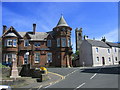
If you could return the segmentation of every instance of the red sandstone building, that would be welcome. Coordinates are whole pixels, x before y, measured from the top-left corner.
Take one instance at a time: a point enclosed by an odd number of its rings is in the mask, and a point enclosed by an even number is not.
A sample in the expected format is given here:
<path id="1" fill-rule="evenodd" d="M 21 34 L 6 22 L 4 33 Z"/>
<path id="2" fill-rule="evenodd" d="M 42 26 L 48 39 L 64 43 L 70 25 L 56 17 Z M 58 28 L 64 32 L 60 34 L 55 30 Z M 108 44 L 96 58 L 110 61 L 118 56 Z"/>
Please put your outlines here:
<path id="1" fill-rule="evenodd" d="M 3 62 L 12 62 L 12 60 L 17 60 L 17 65 L 20 66 L 24 64 L 30 64 L 32 68 L 33 67 L 47 66 L 64 67 L 68 67 L 72 65 L 72 57 L 71 59 L 72 54 L 71 39 L 71 32 L 72 28 L 68 26 L 68 25 L 65 20 L 63 16 L 62 15 L 56 27 L 54 27 L 52 31 L 48 32 L 36 32 L 36 24 L 33 24 L 33 31 L 29 32 L 19 32 L 13 27 L 11 26 L 8 30 L 7 28 L 4 24 L 3 28 L 2 43 L 2 58 Z"/>

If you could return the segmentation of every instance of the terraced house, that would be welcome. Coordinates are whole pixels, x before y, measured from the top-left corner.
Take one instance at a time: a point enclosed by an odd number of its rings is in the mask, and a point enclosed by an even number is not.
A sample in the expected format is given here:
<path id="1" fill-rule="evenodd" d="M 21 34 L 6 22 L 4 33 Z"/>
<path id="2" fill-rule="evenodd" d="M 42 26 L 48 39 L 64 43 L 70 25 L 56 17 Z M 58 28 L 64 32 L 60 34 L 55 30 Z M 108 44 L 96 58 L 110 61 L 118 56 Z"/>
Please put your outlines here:
<path id="1" fill-rule="evenodd" d="M 52 31 L 48 32 L 36 32 L 36 24 L 33 24 L 33 30 L 30 32 L 19 32 L 12 26 L 8 29 L 7 30 L 7 26 L 3 25 L 2 45 L 2 58 L 3 62 L 12 62 L 12 60 L 17 60 L 17 65 L 20 66 L 24 64 L 29 64 L 33 67 L 47 66 L 70 67 L 72 64 L 71 57 L 72 53 L 71 40 L 71 32 L 72 28 L 67 24 L 63 16 L 61 16 L 59 21 L 56 27 L 54 27 Z"/>

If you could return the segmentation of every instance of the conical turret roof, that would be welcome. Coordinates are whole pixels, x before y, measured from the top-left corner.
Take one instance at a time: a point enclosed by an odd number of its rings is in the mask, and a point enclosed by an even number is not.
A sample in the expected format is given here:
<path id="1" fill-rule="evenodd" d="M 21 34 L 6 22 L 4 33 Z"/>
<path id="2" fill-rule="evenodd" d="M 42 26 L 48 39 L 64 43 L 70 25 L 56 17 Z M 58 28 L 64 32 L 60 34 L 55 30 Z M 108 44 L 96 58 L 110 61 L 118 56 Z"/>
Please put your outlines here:
<path id="1" fill-rule="evenodd" d="M 68 25 L 65 20 L 62 14 L 61 18 L 60 18 L 58 23 L 57 26 L 68 26 Z"/>

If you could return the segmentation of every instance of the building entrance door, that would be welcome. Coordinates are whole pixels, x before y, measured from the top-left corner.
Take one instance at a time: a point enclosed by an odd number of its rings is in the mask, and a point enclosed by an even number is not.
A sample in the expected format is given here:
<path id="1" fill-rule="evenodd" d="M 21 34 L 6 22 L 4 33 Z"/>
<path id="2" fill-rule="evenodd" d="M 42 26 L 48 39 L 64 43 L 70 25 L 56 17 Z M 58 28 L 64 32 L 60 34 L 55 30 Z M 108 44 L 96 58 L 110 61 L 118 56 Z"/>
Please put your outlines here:
<path id="1" fill-rule="evenodd" d="M 105 65 L 105 60 L 103 56 L 102 59 L 102 64 Z"/>

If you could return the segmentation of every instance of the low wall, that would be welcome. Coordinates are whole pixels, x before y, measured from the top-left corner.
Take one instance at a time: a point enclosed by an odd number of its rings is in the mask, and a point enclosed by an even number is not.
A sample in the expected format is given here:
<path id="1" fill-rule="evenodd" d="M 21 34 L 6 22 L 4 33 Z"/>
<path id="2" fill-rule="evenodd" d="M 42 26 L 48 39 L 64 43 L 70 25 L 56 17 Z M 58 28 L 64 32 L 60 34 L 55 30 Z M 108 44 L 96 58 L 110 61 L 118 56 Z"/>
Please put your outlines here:
<path id="1" fill-rule="evenodd" d="M 7 77 L 10 77 L 11 73 L 11 68 L 9 67 L 5 67 L 7 68 L 2 68 L 2 75 L 3 79 Z M 20 74 L 22 67 L 18 67 L 18 73 Z"/>

